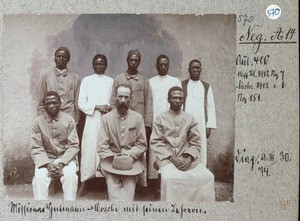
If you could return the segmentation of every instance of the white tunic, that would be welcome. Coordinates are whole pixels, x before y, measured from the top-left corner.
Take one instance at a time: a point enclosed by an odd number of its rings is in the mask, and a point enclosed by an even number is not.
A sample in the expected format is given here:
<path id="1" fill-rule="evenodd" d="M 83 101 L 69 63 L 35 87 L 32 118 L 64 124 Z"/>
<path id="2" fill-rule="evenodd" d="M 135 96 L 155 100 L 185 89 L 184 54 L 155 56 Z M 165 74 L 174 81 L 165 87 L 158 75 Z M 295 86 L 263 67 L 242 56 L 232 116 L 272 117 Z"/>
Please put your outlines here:
<path id="1" fill-rule="evenodd" d="M 113 82 L 112 78 L 105 75 L 100 75 L 94 74 L 84 78 L 81 83 L 78 103 L 79 109 L 83 111 L 86 115 L 86 120 L 82 138 L 81 151 L 81 182 L 85 181 L 92 178 L 96 176 L 99 177 L 103 175 L 97 170 L 99 165 L 100 161 L 97 151 L 97 147 L 100 128 L 100 122 L 102 114 L 98 110 L 94 110 L 96 105 L 109 105 Z"/>
<path id="2" fill-rule="evenodd" d="M 215 107 L 213 93 L 211 87 L 209 87 L 207 95 L 207 112 L 208 120 L 206 124 L 205 121 L 204 98 L 204 87 L 201 81 L 197 81 L 189 80 L 187 87 L 187 95 L 185 111 L 193 115 L 199 123 L 199 127 L 201 143 L 200 161 L 205 167 L 207 163 L 207 147 L 206 132 L 206 128 L 216 128 L 216 120 Z"/>
<path id="3" fill-rule="evenodd" d="M 153 122 L 158 115 L 168 110 L 169 109 L 168 96 L 168 92 L 171 87 L 177 86 L 181 87 L 181 83 L 179 79 L 175 77 L 168 75 L 162 76 L 158 75 L 154 77 L 152 77 L 149 81 L 150 87 L 151 87 L 153 103 Z M 158 174 L 157 170 L 153 167 L 153 163 L 156 161 L 156 157 L 151 149 L 150 149 L 149 153 L 148 178 L 152 179 L 156 179 L 158 178 Z"/>

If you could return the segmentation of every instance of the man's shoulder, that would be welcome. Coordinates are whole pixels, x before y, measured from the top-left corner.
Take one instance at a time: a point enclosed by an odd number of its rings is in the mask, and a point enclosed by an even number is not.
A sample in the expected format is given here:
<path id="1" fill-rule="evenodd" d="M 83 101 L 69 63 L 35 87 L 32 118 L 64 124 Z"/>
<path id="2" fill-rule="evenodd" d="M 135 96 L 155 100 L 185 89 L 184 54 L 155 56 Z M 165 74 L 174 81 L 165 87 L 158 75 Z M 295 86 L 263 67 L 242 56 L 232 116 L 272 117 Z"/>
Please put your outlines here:
<path id="1" fill-rule="evenodd" d="M 68 71 L 68 76 L 72 78 L 77 80 L 78 78 L 79 80 L 79 76 L 75 73 L 69 70 Z"/>
<path id="2" fill-rule="evenodd" d="M 119 74 L 115 77 L 115 79 L 113 80 L 118 81 L 116 80 L 126 79 L 126 74 L 127 73 L 123 72 Z"/>
<path id="3" fill-rule="evenodd" d="M 139 79 L 141 79 L 143 81 L 149 82 L 149 78 L 145 75 L 143 73 L 139 72 Z"/>
<path id="4" fill-rule="evenodd" d="M 73 117 L 69 114 L 65 113 L 61 111 L 59 112 L 60 118 L 60 120 L 70 123 L 75 123 L 75 121 Z"/>
<path id="5" fill-rule="evenodd" d="M 143 121 L 143 116 L 139 113 L 130 109 L 128 111 L 128 115 L 133 118 L 142 119 Z"/>

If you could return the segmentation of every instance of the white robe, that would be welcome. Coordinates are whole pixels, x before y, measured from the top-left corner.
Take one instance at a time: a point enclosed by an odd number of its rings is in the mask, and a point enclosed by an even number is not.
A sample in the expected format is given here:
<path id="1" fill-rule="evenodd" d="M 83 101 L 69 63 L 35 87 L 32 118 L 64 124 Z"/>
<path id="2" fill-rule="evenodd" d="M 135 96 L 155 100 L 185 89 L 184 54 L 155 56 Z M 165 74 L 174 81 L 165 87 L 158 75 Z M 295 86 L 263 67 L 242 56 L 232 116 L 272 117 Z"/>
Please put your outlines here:
<path id="1" fill-rule="evenodd" d="M 187 95 L 185 111 L 193 115 L 199 123 L 199 127 L 201 143 L 200 161 L 206 168 L 207 160 L 207 147 L 206 132 L 206 128 L 216 128 L 216 120 L 215 107 L 213 93 L 211 87 L 209 87 L 207 95 L 207 112 L 208 120 L 206 124 L 205 121 L 204 98 L 204 87 L 201 81 L 197 81 L 189 80 L 187 87 Z"/>
<path id="2" fill-rule="evenodd" d="M 79 109 L 83 111 L 86 115 L 85 125 L 82 138 L 81 151 L 81 182 L 83 182 L 94 177 L 102 177 L 102 174 L 97 169 L 100 163 L 100 159 L 98 154 L 97 149 L 100 127 L 100 123 L 102 114 L 98 110 L 94 110 L 96 105 L 109 105 L 113 82 L 112 78 L 105 75 L 100 75 L 94 74 L 84 78 L 81 83 L 78 103 Z"/>
<path id="3" fill-rule="evenodd" d="M 177 86 L 181 87 L 181 83 L 179 79 L 175 77 L 168 75 L 163 76 L 158 75 L 154 77 L 153 77 L 149 80 L 150 88 L 151 86 L 153 105 L 153 122 L 158 115 L 168 110 L 169 109 L 168 96 L 168 92 L 171 87 Z M 148 178 L 152 179 L 156 179 L 158 178 L 158 174 L 157 170 L 153 167 L 153 163 L 156 161 L 156 157 L 151 149 L 150 148 L 149 153 Z"/>

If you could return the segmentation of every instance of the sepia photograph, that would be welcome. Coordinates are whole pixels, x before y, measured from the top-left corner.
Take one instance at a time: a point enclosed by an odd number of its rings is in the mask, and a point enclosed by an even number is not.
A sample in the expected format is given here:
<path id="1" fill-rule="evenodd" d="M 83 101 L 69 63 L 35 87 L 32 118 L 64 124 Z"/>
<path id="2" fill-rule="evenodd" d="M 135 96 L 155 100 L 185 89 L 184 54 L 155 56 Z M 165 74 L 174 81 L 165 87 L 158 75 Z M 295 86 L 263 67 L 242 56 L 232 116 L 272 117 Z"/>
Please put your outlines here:
<path id="1" fill-rule="evenodd" d="M 236 107 L 236 66 L 235 62 L 237 45 L 236 14 L 207 14 L 203 15 L 185 14 L 23 14 L 3 15 L 4 36 L 3 47 L 2 107 L 3 171 L 3 198 L 21 200 L 109 201 L 194 202 L 234 202 L 234 166 Z"/>

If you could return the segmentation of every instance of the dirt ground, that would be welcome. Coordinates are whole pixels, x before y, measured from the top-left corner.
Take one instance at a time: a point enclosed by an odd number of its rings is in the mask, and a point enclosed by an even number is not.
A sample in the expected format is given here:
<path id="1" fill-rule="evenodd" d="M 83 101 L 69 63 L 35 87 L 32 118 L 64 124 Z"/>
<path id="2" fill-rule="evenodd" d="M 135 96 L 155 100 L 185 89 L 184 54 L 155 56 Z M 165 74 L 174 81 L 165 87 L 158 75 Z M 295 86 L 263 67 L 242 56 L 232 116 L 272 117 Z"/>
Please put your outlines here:
<path id="1" fill-rule="evenodd" d="M 79 200 L 108 200 L 107 198 L 106 185 L 104 180 L 98 179 L 94 179 L 93 182 L 88 183 L 87 194 L 77 199 Z M 31 184 L 25 184 L 21 185 L 8 185 L 4 186 L 5 190 L 2 198 L 11 199 L 33 199 L 32 186 Z M 233 184 L 224 183 L 220 182 L 215 182 L 216 202 L 224 201 L 228 201 L 233 202 Z M 138 188 L 137 187 L 135 197 L 135 201 L 159 201 L 159 194 L 156 188 L 152 189 Z M 54 196 L 49 196 L 49 200 L 59 199 L 63 199 L 63 195 L 60 184 L 59 182 L 56 186 L 56 192 Z"/>

